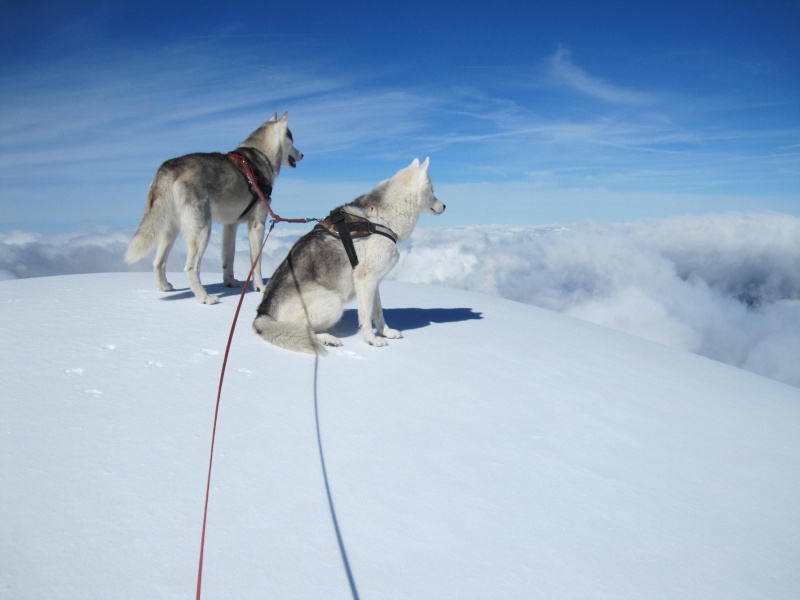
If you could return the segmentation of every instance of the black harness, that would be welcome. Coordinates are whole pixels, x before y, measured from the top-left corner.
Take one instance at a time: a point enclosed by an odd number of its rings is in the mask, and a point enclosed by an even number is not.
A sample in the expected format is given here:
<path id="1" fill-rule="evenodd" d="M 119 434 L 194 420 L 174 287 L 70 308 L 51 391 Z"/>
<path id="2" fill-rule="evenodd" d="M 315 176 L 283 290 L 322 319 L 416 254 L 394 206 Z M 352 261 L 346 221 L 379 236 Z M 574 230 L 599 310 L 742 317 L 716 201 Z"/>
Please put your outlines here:
<path id="1" fill-rule="evenodd" d="M 378 234 L 390 239 L 393 243 L 397 243 L 397 236 L 392 230 L 386 227 L 372 222 L 365 218 L 349 214 L 338 208 L 331 212 L 329 216 L 316 225 L 314 229 L 320 229 L 341 240 L 351 265 L 354 269 L 358 264 L 358 260 L 352 238 L 365 237 L 372 234 Z"/>
<path id="2" fill-rule="evenodd" d="M 271 198 L 271 194 L 273 190 L 272 186 L 269 180 L 256 165 L 254 165 L 252 160 L 245 155 L 245 153 L 238 149 L 226 154 L 235 162 L 242 160 L 247 163 L 256 178 L 256 184 L 265 198 Z M 259 201 L 259 195 L 258 191 L 254 189 L 251 180 L 242 172 L 252 196 L 252 200 L 240 215 L 237 220 L 239 220 L 246 216 L 253 207 Z M 268 159 L 264 156 L 267 161 L 268 166 L 271 166 Z M 246 150 L 258 151 L 247 147 Z"/>

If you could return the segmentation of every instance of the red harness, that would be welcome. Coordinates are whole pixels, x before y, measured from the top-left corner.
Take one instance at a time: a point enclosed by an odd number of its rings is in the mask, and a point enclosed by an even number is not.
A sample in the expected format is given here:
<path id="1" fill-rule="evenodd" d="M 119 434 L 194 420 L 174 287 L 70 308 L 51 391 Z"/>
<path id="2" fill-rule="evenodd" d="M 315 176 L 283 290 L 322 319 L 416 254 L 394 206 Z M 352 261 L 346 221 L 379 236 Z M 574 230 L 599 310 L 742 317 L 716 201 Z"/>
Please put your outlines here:
<path id="1" fill-rule="evenodd" d="M 275 214 L 271 208 L 270 203 L 262 191 L 258 184 L 258 179 L 253 170 L 248 160 L 242 155 L 233 152 L 226 154 L 241 171 L 247 181 L 251 191 L 256 199 L 260 200 L 267 210 L 274 222 L 305 223 L 319 221 L 319 219 L 313 218 L 297 218 L 293 219 L 283 218 Z M 255 198 L 249 207 L 246 209 L 242 215 L 246 214 L 255 202 Z"/>

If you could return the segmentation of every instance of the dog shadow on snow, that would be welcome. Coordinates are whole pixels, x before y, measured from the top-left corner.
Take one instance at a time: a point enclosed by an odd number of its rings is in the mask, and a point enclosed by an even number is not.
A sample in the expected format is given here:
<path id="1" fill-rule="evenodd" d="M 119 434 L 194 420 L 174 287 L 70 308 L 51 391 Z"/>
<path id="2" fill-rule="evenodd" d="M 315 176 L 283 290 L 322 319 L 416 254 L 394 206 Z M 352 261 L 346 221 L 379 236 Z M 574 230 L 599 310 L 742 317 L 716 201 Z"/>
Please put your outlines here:
<path id="1" fill-rule="evenodd" d="M 474 320 L 479 320 L 483 318 L 482 313 L 477 312 L 470 308 L 410 308 L 384 308 L 383 313 L 388 326 L 401 331 L 417 329 L 437 324 L 453 323 Z M 351 308 L 344 311 L 342 318 L 330 332 L 339 337 L 348 337 L 359 332 L 357 309 Z"/>
<path id="2" fill-rule="evenodd" d="M 470 308 L 383 308 L 384 316 L 389 326 L 400 331 L 417 329 L 429 326 L 433 324 L 443 324 L 483 319 L 482 313 L 477 312 Z M 357 308 L 344 309 L 343 317 L 330 332 L 343 338 L 359 332 L 357 313 Z M 222 300 L 230 297 L 237 298 L 241 293 L 241 288 L 226 287 L 221 282 L 204 286 L 208 293 L 216 295 Z M 190 288 L 179 288 L 166 294 L 160 298 L 165 301 L 194 299 L 194 295 Z M 247 295 L 255 293 L 252 289 L 248 289 Z"/>
<path id="3" fill-rule="evenodd" d="M 241 283 L 239 287 L 227 287 L 222 283 L 216 283 L 212 284 L 202 284 L 208 294 L 218 296 L 221 300 L 231 296 L 238 297 L 241 293 Z M 195 298 L 194 294 L 189 287 L 184 288 L 176 288 L 170 292 L 166 292 L 159 299 L 163 301 L 169 301 L 193 299 Z M 252 283 L 248 283 L 248 289 L 247 294 L 255 293 L 252 288 Z"/>

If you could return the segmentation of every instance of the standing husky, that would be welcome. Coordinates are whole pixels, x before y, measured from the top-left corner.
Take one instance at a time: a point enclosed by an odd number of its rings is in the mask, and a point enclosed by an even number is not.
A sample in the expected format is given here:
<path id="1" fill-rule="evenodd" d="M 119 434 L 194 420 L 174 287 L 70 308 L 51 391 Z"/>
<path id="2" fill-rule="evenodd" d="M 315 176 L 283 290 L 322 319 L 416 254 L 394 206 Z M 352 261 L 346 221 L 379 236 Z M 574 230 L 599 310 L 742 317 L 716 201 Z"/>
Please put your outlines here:
<path id="1" fill-rule="evenodd" d="M 341 340 L 325 332 L 339 321 L 343 313 L 343 303 L 356 297 L 358 305 L 358 322 L 365 341 L 374 346 L 385 346 L 387 338 L 400 338 L 402 333 L 388 327 L 384 319 L 378 288 L 379 284 L 395 265 L 399 256 L 395 242 L 409 237 L 421 213 L 441 214 L 446 208 L 434 195 L 433 186 L 428 174 L 429 159 L 421 164 L 416 158 L 410 165 L 366 194 L 332 212 L 333 221 L 351 224 L 352 234 L 334 233 L 334 226 L 329 218 L 298 240 L 268 282 L 253 325 L 254 331 L 265 340 L 286 349 L 322 355 L 327 354 L 324 345 L 341 346 Z M 352 236 L 352 259 L 339 235 L 345 238 Z M 373 321 L 380 337 L 373 331 Z"/>
<path id="2" fill-rule="evenodd" d="M 200 303 L 215 304 L 220 300 L 217 296 L 207 294 L 199 279 L 200 262 L 208 244 L 212 221 L 223 223 L 222 253 L 224 286 L 236 287 L 240 284 L 233 276 L 235 237 L 238 224 L 247 220 L 251 261 L 256 263 L 254 271 L 254 287 L 258 292 L 264 289 L 260 266 L 261 262 L 260 247 L 263 239 L 267 208 L 260 202 L 255 202 L 247 181 L 231 157 L 221 153 L 195 153 L 165 161 L 158 170 L 150 186 L 144 216 L 126 252 L 125 259 L 129 264 L 140 260 L 157 244 L 154 267 L 158 289 L 165 292 L 174 290 L 165 275 L 167 257 L 179 231 L 183 232 L 188 251 L 185 273 L 192 291 Z M 249 136 L 235 152 L 248 161 L 259 180 L 259 186 L 270 192 L 282 165 L 294 168 L 304 155 L 294 147 L 291 133 L 287 126 L 288 112 L 278 120 L 276 112 L 271 118 Z"/>

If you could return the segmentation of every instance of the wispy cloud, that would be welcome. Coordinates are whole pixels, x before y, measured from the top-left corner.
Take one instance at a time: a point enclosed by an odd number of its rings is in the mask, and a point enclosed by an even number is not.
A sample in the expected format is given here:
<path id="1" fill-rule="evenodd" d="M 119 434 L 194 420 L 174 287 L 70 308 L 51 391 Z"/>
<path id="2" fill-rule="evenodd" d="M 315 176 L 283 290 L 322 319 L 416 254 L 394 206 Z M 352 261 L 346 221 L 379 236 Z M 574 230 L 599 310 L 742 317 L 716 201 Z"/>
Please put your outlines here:
<path id="1" fill-rule="evenodd" d="M 327 204 L 349 200 L 325 191 L 325 183 L 355 189 L 387 177 L 414 157 L 431 154 L 438 184 L 482 184 L 466 194 L 490 196 L 503 203 L 528 206 L 530 194 L 507 196 L 501 183 L 528 182 L 568 190 L 602 187 L 619 193 L 636 188 L 664 195 L 703 191 L 764 197 L 779 185 L 784 196 L 798 178 L 796 128 L 781 127 L 759 115 L 761 127 L 748 128 L 710 111 L 708 103 L 666 103 L 647 93 L 609 83 L 578 66 L 563 46 L 546 60 L 547 89 L 500 82 L 489 72 L 449 87 L 425 77 L 395 80 L 331 65 L 324 57 L 291 59 L 264 66 L 264 50 L 246 52 L 218 40 L 183 40 L 182 44 L 140 50 L 116 49 L 99 56 L 87 53 L 0 74 L 0 187 L 0 227 L 8 228 L 49 221 L 73 225 L 85 220 L 136 224 L 151 176 L 162 160 L 188 152 L 230 150 L 274 111 L 288 110 L 297 143 L 307 157 L 301 168 L 281 180 L 276 190 L 281 197 L 293 184 L 293 197 Z M 554 85 L 583 101 L 578 112 L 553 99 Z M 715 210 L 717 205 L 696 203 L 695 212 Z M 465 222 L 474 222 L 472 213 L 463 213 Z M 634 211 L 635 216 L 653 216 L 650 212 Z M 530 173 L 550 172 L 546 179 Z M 582 200 L 570 206 L 587 206 Z"/>
<path id="2" fill-rule="evenodd" d="M 94 180 L 110 170 L 115 174 L 153 169 L 152 162 L 187 152 L 231 150 L 275 111 L 290 111 L 290 126 L 297 132 L 298 144 L 311 159 L 350 152 L 350 160 L 384 153 L 398 155 L 412 138 L 417 139 L 432 122 L 432 114 L 440 110 L 443 97 L 410 88 L 366 86 L 354 75 L 338 69 L 334 76 L 323 61 L 289 60 L 264 68 L 260 58 L 212 43 L 114 55 L 70 57 L 58 63 L 7 76 L 0 82 L 4 91 L 0 96 L 0 170 L 5 183 L 25 176 L 24 169 L 47 160 L 49 174 Z M 102 168 L 85 169 L 88 164 L 103 164 Z"/>
<path id="3" fill-rule="evenodd" d="M 642 105 L 652 104 L 655 99 L 651 94 L 615 85 L 589 74 L 573 62 L 570 50 L 563 46 L 559 46 L 555 53 L 548 60 L 548 76 L 553 84 L 566 87 L 588 96 L 613 104 Z"/>

